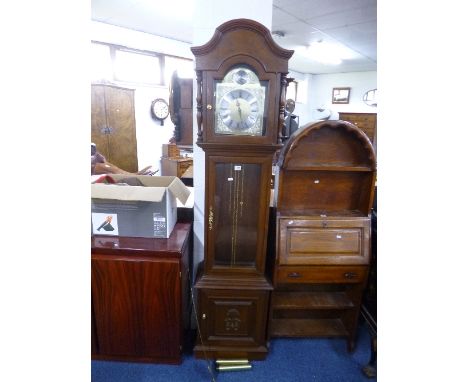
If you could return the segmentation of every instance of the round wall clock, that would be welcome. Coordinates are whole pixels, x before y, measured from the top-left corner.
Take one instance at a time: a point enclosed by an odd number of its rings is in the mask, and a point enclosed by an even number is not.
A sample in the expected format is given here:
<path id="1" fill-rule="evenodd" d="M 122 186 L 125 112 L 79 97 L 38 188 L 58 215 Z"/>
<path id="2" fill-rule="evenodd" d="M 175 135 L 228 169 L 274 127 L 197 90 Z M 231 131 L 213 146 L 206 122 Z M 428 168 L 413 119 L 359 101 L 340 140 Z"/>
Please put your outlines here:
<path id="1" fill-rule="evenodd" d="M 363 100 L 366 105 L 370 106 L 377 107 L 377 89 L 373 89 L 368 91 L 363 95 Z"/>
<path id="2" fill-rule="evenodd" d="M 164 124 L 164 120 L 169 116 L 169 107 L 168 102 L 161 98 L 157 98 L 152 102 L 151 107 L 151 114 L 154 120 L 160 121 L 161 126 L 162 125 Z"/>

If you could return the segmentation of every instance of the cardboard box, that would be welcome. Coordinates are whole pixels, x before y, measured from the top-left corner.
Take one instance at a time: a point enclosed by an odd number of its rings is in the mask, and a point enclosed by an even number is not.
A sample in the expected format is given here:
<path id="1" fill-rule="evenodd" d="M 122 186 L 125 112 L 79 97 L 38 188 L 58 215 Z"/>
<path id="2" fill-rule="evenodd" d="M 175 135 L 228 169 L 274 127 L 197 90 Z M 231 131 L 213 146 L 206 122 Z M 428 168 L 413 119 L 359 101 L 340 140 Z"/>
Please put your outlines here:
<path id="1" fill-rule="evenodd" d="M 91 185 L 92 229 L 92 234 L 103 235 L 160 238 L 169 237 L 177 221 L 177 199 L 184 205 L 190 195 L 190 191 L 179 178 L 172 176 L 154 176 L 113 174 L 105 175 L 117 184 L 95 183 L 96 179 Z M 130 178 L 144 186 L 117 185 L 120 181 Z"/>

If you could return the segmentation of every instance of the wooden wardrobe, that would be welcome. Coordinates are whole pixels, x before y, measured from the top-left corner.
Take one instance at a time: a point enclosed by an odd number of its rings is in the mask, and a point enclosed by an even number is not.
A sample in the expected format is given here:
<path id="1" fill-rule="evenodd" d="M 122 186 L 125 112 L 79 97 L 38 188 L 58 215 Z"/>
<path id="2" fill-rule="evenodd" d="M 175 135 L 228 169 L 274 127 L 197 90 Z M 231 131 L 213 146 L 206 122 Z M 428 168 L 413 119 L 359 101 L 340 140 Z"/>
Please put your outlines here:
<path id="1" fill-rule="evenodd" d="M 118 167 L 129 172 L 138 172 L 138 166 L 134 98 L 134 90 L 113 85 L 103 84 L 91 84 L 91 142 L 95 143 L 98 151 L 105 156 L 106 160 Z"/>

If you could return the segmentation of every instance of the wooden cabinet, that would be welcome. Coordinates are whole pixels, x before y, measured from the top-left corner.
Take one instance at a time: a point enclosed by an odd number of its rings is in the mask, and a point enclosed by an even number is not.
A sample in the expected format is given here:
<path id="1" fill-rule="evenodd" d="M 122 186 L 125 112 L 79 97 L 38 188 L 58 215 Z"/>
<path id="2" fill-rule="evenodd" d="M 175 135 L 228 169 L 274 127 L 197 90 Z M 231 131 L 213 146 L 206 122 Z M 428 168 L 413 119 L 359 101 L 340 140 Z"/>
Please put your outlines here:
<path id="1" fill-rule="evenodd" d="M 170 237 L 166 239 L 94 236 L 91 243 L 92 313 L 92 358 L 104 359 L 171 363 L 180 363 L 183 340 L 183 330 L 190 324 L 188 315 L 190 302 L 188 279 L 189 257 L 191 253 L 191 223 L 177 223 Z"/>
<path id="2" fill-rule="evenodd" d="M 371 227 L 369 214 L 372 203 L 375 178 L 375 153 L 371 144 L 362 131 L 348 122 L 336 121 L 324 121 L 306 125 L 294 134 L 280 152 L 275 183 L 276 228 L 270 232 L 277 232 L 273 247 L 272 275 L 274 286 L 270 308 L 270 321 L 269 332 L 271 336 L 342 336 L 347 338 L 350 351 L 354 346 L 354 339 L 363 291 L 367 278 L 370 258 Z"/>
<path id="3" fill-rule="evenodd" d="M 181 178 L 184 173 L 189 169 L 189 167 L 193 165 L 193 158 L 185 158 L 165 157 L 161 157 L 161 176 L 176 176 Z"/>
<path id="4" fill-rule="evenodd" d="M 118 167 L 129 172 L 138 172 L 137 148 L 134 103 L 134 90 L 110 85 L 96 84 L 92 84 L 91 89 L 91 139 L 96 145 L 98 151 L 105 156 L 108 161 Z"/>
<path id="5" fill-rule="evenodd" d="M 339 112 L 339 119 L 341 120 L 350 122 L 362 130 L 368 137 L 372 143 L 375 149 L 377 144 L 377 113 L 359 113 L 343 112 Z"/>

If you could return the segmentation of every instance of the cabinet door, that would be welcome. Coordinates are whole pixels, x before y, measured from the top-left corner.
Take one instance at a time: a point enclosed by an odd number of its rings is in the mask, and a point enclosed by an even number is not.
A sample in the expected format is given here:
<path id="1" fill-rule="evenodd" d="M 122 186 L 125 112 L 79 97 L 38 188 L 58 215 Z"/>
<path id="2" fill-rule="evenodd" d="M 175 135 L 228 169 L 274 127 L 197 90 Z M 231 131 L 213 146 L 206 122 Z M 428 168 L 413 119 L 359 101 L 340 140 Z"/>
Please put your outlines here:
<path id="1" fill-rule="evenodd" d="M 182 336 L 179 265 L 177 261 L 142 260 L 134 261 L 128 259 L 102 258 L 92 258 L 92 300 L 95 317 L 95 325 L 99 354 L 111 356 L 121 356 L 167 358 L 176 358 L 180 356 L 181 334 Z"/>
<path id="2" fill-rule="evenodd" d="M 208 289 L 202 289 L 200 293 L 200 334 L 203 339 L 203 343 L 210 346 L 229 346 L 256 347 L 265 345 L 267 312 L 269 291 L 259 291 Z"/>
<path id="3" fill-rule="evenodd" d="M 95 143 L 98 151 L 107 158 L 109 158 L 109 147 L 106 110 L 105 103 L 105 87 L 101 85 L 91 85 L 91 141 Z"/>
<path id="4" fill-rule="evenodd" d="M 278 219 L 278 242 L 279 264 L 288 265 L 355 264 L 369 264 L 370 223 L 368 218 L 352 219 L 312 219 L 284 217 Z"/>

